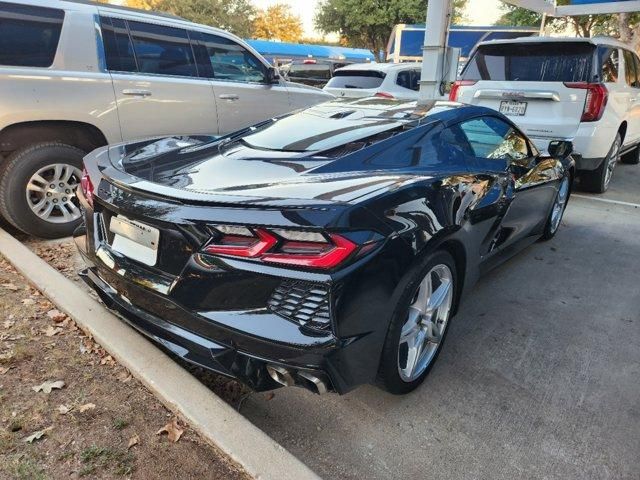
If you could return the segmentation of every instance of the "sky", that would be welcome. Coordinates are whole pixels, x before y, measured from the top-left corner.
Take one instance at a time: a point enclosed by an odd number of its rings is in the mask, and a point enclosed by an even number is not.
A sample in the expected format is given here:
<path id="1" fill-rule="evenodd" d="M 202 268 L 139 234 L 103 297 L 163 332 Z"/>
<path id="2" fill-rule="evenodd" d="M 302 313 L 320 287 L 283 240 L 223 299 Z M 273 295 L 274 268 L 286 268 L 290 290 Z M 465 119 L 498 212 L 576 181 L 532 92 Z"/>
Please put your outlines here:
<path id="1" fill-rule="evenodd" d="M 263 9 L 275 4 L 282 3 L 288 4 L 294 13 L 302 18 L 306 37 L 320 37 L 321 35 L 315 31 L 313 24 L 314 15 L 320 0 L 251 0 L 256 7 Z M 491 25 L 500 15 L 499 6 L 501 2 L 498 0 L 469 0 L 466 13 L 469 20 L 468 24 L 473 25 Z"/>

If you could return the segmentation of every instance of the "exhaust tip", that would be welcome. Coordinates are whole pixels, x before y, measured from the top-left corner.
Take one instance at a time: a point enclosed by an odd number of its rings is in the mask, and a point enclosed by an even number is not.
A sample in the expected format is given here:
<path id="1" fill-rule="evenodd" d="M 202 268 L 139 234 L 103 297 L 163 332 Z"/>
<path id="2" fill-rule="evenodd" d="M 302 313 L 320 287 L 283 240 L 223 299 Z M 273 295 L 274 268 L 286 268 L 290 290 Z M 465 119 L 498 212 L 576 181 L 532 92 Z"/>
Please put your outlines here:
<path id="1" fill-rule="evenodd" d="M 325 384 L 322 380 L 315 376 L 307 372 L 299 371 L 297 375 L 307 381 L 310 385 L 310 389 L 315 390 L 316 393 L 321 395 L 327 393 L 327 388 Z"/>
<path id="2" fill-rule="evenodd" d="M 295 382 L 290 372 L 286 369 L 282 367 L 274 365 L 267 365 L 266 368 L 268 373 L 273 380 L 278 383 L 285 386 L 289 387 L 295 385 Z"/>

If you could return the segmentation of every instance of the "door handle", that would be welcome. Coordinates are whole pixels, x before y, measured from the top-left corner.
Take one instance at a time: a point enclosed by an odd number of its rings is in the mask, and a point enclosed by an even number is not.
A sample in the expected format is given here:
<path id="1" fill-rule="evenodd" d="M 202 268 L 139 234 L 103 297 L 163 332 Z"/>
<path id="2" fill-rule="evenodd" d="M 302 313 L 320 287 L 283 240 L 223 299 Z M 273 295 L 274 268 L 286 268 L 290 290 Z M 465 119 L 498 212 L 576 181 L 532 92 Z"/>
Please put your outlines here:
<path id="1" fill-rule="evenodd" d="M 236 101 L 240 99 L 239 95 L 235 94 L 223 94 L 219 95 L 219 98 L 223 100 Z"/>
<path id="2" fill-rule="evenodd" d="M 122 91 L 123 96 L 124 95 L 131 96 L 136 96 L 147 97 L 152 95 L 152 92 L 148 90 L 138 89 L 126 89 Z"/>

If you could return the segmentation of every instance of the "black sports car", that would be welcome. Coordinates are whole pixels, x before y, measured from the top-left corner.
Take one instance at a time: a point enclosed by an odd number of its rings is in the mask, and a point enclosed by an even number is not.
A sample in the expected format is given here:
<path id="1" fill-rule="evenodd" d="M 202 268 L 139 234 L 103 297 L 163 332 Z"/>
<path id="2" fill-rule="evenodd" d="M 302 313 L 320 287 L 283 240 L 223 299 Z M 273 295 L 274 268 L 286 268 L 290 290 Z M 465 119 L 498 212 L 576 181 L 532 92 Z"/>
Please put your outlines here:
<path id="1" fill-rule="evenodd" d="M 548 154 L 541 154 L 510 120 L 493 110 L 450 103 L 427 107 L 378 98 L 331 102 L 271 120 L 223 137 L 175 137 L 107 147 L 86 156 L 81 196 L 85 222 L 74 237 L 89 267 L 82 275 L 108 305 L 119 312 L 130 324 L 182 358 L 243 381 L 258 391 L 297 384 L 316 392 L 346 392 L 360 384 L 377 381 L 392 393 L 407 393 L 420 384 L 434 363 L 461 298 L 484 272 L 538 239 L 549 239 L 556 233 L 569 197 L 574 170 L 570 142 L 551 142 Z"/>

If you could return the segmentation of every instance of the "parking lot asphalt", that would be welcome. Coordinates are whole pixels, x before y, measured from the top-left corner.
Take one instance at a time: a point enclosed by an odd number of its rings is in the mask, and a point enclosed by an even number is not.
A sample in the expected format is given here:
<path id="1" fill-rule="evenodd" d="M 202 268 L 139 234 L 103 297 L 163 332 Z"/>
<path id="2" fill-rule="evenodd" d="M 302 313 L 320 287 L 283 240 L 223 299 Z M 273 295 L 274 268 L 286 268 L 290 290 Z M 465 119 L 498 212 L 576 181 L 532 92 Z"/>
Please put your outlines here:
<path id="1" fill-rule="evenodd" d="M 322 476 L 329 479 L 449 478 L 454 479 L 572 478 L 579 479 L 638 478 L 640 466 L 640 208 L 614 202 L 640 203 L 640 166 L 619 165 L 609 192 L 601 196 L 582 193 L 571 200 L 560 232 L 550 243 L 537 243 L 485 277 L 467 297 L 450 328 L 446 344 L 432 373 L 417 391 L 404 397 L 392 396 L 372 386 L 364 386 L 344 396 L 332 395 L 317 396 L 295 388 L 277 390 L 274 398 L 254 394 L 243 404 L 242 413 Z"/>

